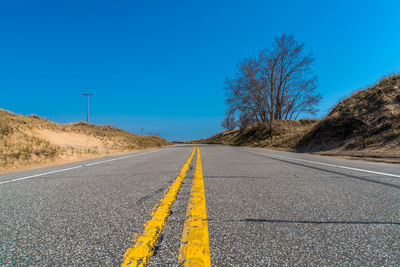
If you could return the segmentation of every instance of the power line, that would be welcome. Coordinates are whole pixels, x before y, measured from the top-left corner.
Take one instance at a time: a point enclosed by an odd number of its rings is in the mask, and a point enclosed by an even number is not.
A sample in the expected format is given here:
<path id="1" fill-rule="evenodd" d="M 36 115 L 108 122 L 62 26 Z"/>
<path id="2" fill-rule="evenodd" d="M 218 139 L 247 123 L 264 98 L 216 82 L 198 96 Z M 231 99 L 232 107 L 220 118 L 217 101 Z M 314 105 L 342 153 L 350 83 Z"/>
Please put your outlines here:
<path id="1" fill-rule="evenodd" d="M 89 96 L 91 96 L 94 94 L 84 93 L 86 94 L 82 94 L 82 95 L 87 97 L 87 123 L 89 123 Z"/>

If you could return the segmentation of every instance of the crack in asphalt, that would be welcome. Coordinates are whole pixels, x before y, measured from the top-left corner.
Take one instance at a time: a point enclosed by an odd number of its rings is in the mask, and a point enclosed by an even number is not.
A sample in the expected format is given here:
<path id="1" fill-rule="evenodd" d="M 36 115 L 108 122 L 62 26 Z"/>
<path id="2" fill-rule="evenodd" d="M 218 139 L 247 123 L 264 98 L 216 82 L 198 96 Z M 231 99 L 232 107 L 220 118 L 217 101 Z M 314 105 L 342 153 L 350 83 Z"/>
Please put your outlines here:
<path id="1" fill-rule="evenodd" d="M 170 183 L 169 182 L 168 186 L 165 186 L 160 188 L 156 190 L 151 193 L 144 196 L 138 200 L 136 202 L 137 205 L 140 205 L 147 200 L 160 193 L 164 192 L 167 187 L 168 189 L 168 187 Z"/>

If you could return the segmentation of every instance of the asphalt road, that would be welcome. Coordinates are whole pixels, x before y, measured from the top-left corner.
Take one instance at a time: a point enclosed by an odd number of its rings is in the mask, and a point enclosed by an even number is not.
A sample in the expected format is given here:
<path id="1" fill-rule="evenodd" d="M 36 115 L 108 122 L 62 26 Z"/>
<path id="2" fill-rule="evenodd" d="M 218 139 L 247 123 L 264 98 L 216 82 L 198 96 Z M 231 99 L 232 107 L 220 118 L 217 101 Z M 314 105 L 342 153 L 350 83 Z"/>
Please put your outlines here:
<path id="1" fill-rule="evenodd" d="M 193 146 L 181 145 L 158 150 L 144 152 L 10 174 L 0 175 L 0 266 L 29 265 L 67 265 L 118 266 L 124 262 L 124 254 L 130 248 L 134 248 L 142 238 L 152 238 L 146 230 L 152 226 L 148 222 L 160 218 L 155 213 L 163 201 L 173 204 L 162 230 L 156 233 L 155 247 L 149 255 L 149 266 L 176 266 L 181 255 L 183 232 L 203 227 L 201 243 L 208 248 L 203 250 L 205 258 L 209 257 L 213 266 L 337 266 L 400 266 L 400 165 L 345 160 L 302 154 L 256 149 L 222 146 L 200 145 L 202 174 L 198 172 L 197 153 L 193 156 L 176 198 L 165 196 L 175 184 L 193 150 Z M 194 194 L 205 197 L 206 219 L 196 214 L 191 221 L 189 211 L 198 208 L 203 202 L 195 200 Z M 192 188 L 198 182 L 204 187 L 196 191 Z M 191 226 L 196 220 L 204 226 Z"/>

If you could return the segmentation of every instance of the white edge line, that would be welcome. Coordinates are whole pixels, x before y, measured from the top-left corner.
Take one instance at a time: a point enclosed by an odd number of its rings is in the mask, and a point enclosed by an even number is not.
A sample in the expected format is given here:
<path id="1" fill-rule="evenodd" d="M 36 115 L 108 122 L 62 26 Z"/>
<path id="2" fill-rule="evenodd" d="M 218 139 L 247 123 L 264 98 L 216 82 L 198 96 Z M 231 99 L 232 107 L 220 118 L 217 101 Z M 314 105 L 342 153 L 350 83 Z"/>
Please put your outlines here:
<path id="1" fill-rule="evenodd" d="M 253 153 L 261 155 L 266 155 L 272 157 L 277 157 L 287 159 L 300 161 L 310 163 L 316 164 L 333 167 L 339 168 L 346 169 L 363 172 L 375 174 L 388 176 L 393 177 L 400 178 L 400 175 L 387 173 L 380 172 L 367 170 L 356 168 L 349 167 L 338 165 L 326 163 L 319 162 L 301 159 L 288 157 L 276 155 L 266 154 L 262 154 L 255 152 L 251 152 Z"/>
<path id="2" fill-rule="evenodd" d="M 5 184 L 33 178 L 50 174 L 58 173 L 67 171 L 84 167 L 87 167 L 95 165 L 118 160 L 129 158 L 137 156 L 144 155 L 152 153 L 161 151 L 166 149 L 168 148 L 161 148 L 163 149 L 154 150 L 146 152 L 130 155 L 117 158 L 91 163 L 72 167 L 53 171 L 37 174 L 13 179 L 5 181 L 1 181 L 0 184 Z"/>

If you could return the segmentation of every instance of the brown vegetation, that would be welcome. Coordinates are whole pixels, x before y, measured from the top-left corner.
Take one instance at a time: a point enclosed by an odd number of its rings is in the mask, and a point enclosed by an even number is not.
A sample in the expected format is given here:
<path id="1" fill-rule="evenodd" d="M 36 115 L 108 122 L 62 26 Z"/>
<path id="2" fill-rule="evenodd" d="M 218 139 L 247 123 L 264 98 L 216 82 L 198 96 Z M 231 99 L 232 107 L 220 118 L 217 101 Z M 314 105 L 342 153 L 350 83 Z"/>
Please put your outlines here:
<path id="1" fill-rule="evenodd" d="M 302 119 L 298 121 L 292 120 L 274 120 L 273 122 L 272 132 L 270 132 L 269 124 L 262 124 L 264 125 L 254 124 L 242 129 L 238 129 L 230 131 L 225 131 L 217 134 L 209 138 L 201 140 L 197 140 L 198 143 L 217 144 L 221 144 L 239 146 L 266 147 L 277 149 L 294 150 L 297 143 L 318 121 L 310 119 Z"/>
<path id="2" fill-rule="evenodd" d="M 324 151 L 328 154 L 334 152 L 344 155 L 378 157 L 400 157 L 400 74 L 388 76 L 380 80 L 377 84 L 366 89 L 355 92 L 349 97 L 339 102 L 326 117 L 322 120 L 307 134 L 302 138 L 297 146 L 298 151 Z"/>
<path id="3" fill-rule="evenodd" d="M 350 157 L 392 162 L 400 162 L 400 74 L 388 76 L 380 80 L 377 84 L 366 89 L 355 92 L 349 97 L 339 102 L 323 120 L 301 120 L 297 121 L 285 120 L 279 120 L 273 121 L 274 125 L 272 133 L 273 138 L 269 139 L 269 128 L 268 124 L 261 125 L 253 124 L 240 130 L 225 131 L 209 138 L 196 141 L 202 143 L 207 143 L 274 148 L 300 152 L 310 152 L 327 155 Z"/>
<path id="4" fill-rule="evenodd" d="M 108 125 L 100 126 L 81 122 L 68 124 L 61 124 L 55 123 L 35 115 L 27 116 L 19 115 L 0 109 L 0 172 L 19 169 L 29 166 L 37 166 L 53 162 L 59 163 L 126 152 L 170 145 L 171 143 L 159 137 L 136 135 Z"/>

